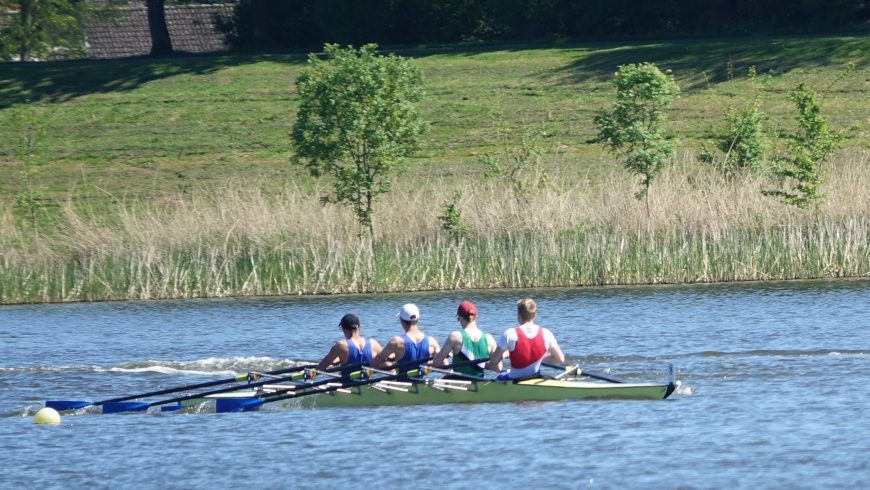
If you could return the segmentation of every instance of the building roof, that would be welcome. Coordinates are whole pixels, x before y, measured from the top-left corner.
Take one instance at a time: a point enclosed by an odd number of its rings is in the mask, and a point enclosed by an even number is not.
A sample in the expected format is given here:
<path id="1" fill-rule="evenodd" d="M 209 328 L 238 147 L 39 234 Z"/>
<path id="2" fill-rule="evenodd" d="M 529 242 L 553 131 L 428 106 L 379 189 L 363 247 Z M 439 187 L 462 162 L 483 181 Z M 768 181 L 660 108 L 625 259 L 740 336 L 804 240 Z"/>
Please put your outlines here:
<path id="1" fill-rule="evenodd" d="M 146 7 L 140 4 L 131 3 L 131 6 L 118 9 L 111 17 L 86 23 L 88 57 L 101 59 L 137 56 L 150 54 L 151 40 Z M 167 6 L 164 11 L 173 49 L 177 51 L 197 53 L 218 51 L 229 49 L 224 34 L 217 29 L 218 21 L 231 19 L 235 4 L 214 4 L 210 5 L 187 5 Z"/>

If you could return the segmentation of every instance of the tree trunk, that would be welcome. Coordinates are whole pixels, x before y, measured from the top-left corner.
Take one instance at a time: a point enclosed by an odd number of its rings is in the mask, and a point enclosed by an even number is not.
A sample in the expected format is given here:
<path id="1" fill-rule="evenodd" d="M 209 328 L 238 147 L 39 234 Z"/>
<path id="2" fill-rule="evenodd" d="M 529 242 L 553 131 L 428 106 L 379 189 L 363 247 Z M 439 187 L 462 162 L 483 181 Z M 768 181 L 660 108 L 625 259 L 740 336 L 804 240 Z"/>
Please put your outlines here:
<path id="1" fill-rule="evenodd" d="M 153 56 L 168 55 L 173 53 L 173 49 L 165 17 L 165 0 L 147 0 L 147 10 L 150 33 L 152 42 L 151 55 Z"/>
<path id="2" fill-rule="evenodd" d="M 22 0 L 20 3 L 20 15 L 19 20 L 22 34 L 21 36 L 19 50 L 19 59 L 22 63 L 28 61 L 30 53 L 29 43 L 31 32 L 31 19 L 33 6 L 31 0 Z"/>

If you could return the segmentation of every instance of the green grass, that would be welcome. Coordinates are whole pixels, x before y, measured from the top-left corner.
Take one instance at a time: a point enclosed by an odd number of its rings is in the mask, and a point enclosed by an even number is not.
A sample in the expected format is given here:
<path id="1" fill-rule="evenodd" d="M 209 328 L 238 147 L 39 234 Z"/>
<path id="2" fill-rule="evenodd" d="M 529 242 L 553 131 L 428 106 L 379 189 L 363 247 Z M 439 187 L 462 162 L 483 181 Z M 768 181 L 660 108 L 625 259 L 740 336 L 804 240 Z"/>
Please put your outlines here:
<path id="1" fill-rule="evenodd" d="M 80 198 L 98 201 L 162 199 L 201 183 L 224 181 L 227 177 L 287 179 L 303 178 L 300 169 L 289 166 L 290 134 L 297 106 L 294 81 L 305 61 L 302 54 L 276 54 L 30 64 L 3 64 L 0 83 L 0 161 L 0 200 L 8 203 L 20 188 L 16 162 L 16 130 L 9 120 L 10 108 L 39 101 L 45 133 L 35 146 L 35 158 L 43 167 L 37 182 L 47 199 L 64 199 L 73 189 Z M 491 148 L 495 123 L 499 119 L 514 128 L 537 124 L 546 128 L 550 152 L 558 146 L 563 160 L 584 171 L 610 161 L 600 146 L 587 143 L 593 134 L 592 117 L 611 100 L 610 78 L 618 65 L 649 60 L 673 71 L 685 94 L 671 110 L 669 126 L 683 148 L 696 148 L 722 126 L 724 111 L 745 102 L 752 92 L 745 73 L 754 64 L 759 74 L 772 76 L 762 95 L 762 109 L 770 114 L 772 130 L 781 132 L 793 126 L 792 109 L 783 94 L 802 80 L 827 93 L 822 105 L 833 127 L 847 130 L 846 146 L 870 148 L 870 37 L 798 37 L 663 41 L 629 45 L 608 44 L 487 46 L 402 51 L 416 58 L 423 69 L 428 96 L 423 105 L 431 127 L 424 150 L 410 162 L 413 170 L 429 175 L 455 171 L 453 166 L 475 160 L 473 155 Z M 855 62 L 858 70 L 845 79 L 835 81 L 847 62 Z M 729 81 L 729 65 L 735 78 Z"/>

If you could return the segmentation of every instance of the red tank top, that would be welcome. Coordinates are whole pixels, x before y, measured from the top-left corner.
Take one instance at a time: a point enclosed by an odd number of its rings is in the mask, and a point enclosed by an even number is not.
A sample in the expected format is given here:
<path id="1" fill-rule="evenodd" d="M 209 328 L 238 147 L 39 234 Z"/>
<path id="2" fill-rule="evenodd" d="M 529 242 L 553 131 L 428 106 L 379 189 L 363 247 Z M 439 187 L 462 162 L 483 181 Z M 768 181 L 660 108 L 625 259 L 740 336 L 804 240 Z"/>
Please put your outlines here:
<path id="1" fill-rule="evenodd" d="M 536 336 L 530 339 L 526 337 L 526 335 L 520 327 L 516 327 L 517 341 L 514 350 L 509 352 L 510 361 L 513 368 L 522 369 L 537 362 L 543 358 L 547 351 L 542 327 L 540 327 Z"/>

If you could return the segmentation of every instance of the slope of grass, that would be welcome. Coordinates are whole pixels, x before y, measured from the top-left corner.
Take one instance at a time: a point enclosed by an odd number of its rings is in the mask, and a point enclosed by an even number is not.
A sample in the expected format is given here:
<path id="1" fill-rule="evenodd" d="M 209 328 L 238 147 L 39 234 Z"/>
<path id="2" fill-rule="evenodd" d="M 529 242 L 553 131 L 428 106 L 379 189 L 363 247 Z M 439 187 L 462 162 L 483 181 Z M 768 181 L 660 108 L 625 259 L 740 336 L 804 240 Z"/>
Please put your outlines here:
<path id="1" fill-rule="evenodd" d="M 10 119 L 16 107 L 38 103 L 39 120 L 44 131 L 34 147 L 34 160 L 43 167 L 36 181 L 47 198 L 62 199 L 74 188 L 80 197 L 95 200 L 160 199 L 201 182 L 219 182 L 227 177 L 269 175 L 277 179 L 295 179 L 303 172 L 287 164 L 290 154 L 289 134 L 297 106 L 294 81 L 305 61 L 303 55 L 225 56 L 33 64 L 0 65 L 0 200 L 8 202 L 19 189 L 20 131 Z M 548 133 L 547 150 L 560 152 L 562 161 L 573 167 L 597 168 L 606 157 L 599 146 L 587 143 L 593 132 L 591 121 L 596 111 L 607 105 L 611 94 L 610 78 L 619 64 L 652 60 L 673 71 L 685 92 L 670 114 L 670 126 L 682 146 L 695 149 L 721 125 L 725 111 L 746 102 L 754 90 L 745 78 L 749 66 L 770 77 L 761 93 L 762 109 L 769 113 L 774 133 L 793 126 L 790 106 L 782 94 L 804 80 L 826 93 L 823 105 L 833 127 L 847 130 L 847 146 L 870 147 L 870 65 L 870 37 L 801 37 L 663 41 L 625 46 L 612 44 L 463 47 L 402 52 L 415 57 L 424 71 L 427 95 L 423 112 L 432 125 L 424 151 L 410 162 L 424 173 L 450 171 L 454 164 L 474 161 L 474 154 L 491 148 L 494 127 L 499 120 L 512 128 L 539 127 Z M 855 73 L 838 80 L 847 62 L 856 63 Z"/>

